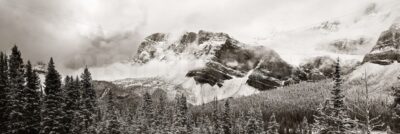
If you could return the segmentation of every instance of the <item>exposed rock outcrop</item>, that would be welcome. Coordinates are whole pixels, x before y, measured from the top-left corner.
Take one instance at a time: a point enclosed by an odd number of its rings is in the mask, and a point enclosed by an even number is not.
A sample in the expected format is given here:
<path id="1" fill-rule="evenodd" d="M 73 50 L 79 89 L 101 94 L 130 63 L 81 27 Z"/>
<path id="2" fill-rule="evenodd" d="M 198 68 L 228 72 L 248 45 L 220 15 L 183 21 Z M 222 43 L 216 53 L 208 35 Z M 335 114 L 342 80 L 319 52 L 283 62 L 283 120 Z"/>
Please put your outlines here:
<path id="1" fill-rule="evenodd" d="M 369 62 L 383 65 L 387 65 L 392 63 L 395 61 L 399 62 L 400 60 L 400 23 L 396 23 L 391 26 L 389 30 L 383 32 L 380 36 L 376 44 L 372 49 L 370 53 L 369 53 L 364 57 L 363 62 Z"/>
<path id="2" fill-rule="evenodd" d="M 371 44 L 371 39 L 363 37 L 356 39 L 341 39 L 335 40 L 332 42 L 326 45 L 325 44 L 323 49 L 329 51 L 342 54 L 359 54 L 364 52 L 367 51 L 369 44 Z"/>
<path id="3" fill-rule="evenodd" d="M 145 63 L 153 59 L 162 59 L 163 55 L 172 52 L 179 56 L 181 53 L 190 54 L 199 59 L 206 61 L 205 67 L 189 71 L 186 76 L 194 79 L 199 84 L 205 84 L 223 86 L 224 81 L 229 79 L 246 77 L 248 76 L 247 84 L 260 90 L 265 90 L 274 88 L 282 85 L 286 80 L 290 78 L 292 70 L 291 66 L 281 59 L 279 55 L 274 51 L 268 48 L 261 46 L 254 46 L 242 43 L 232 38 L 228 34 L 222 33 L 217 33 L 202 31 L 202 30 L 197 33 L 189 32 L 182 35 L 178 41 L 168 41 L 166 34 L 154 34 L 146 38 L 139 48 L 137 58 L 141 63 Z"/>

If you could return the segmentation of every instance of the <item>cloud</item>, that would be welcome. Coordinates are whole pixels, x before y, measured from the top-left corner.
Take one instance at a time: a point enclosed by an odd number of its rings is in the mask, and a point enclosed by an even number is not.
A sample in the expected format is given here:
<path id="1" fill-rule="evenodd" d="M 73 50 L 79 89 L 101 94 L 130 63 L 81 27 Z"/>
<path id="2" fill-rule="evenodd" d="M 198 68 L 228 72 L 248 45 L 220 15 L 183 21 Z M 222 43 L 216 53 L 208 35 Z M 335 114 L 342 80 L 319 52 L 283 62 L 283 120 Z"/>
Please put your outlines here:
<path id="1" fill-rule="evenodd" d="M 22 48 L 24 58 L 36 61 L 46 61 L 53 56 L 60 70 L 73 70 L 86 65 L 95 67 L 104 66 L 127 59 L 134 55 L 138 46 L 143 38 L 155 32 L 180 33 L 184 31 L 193 31 L 204 30 L 227 33 L 243 42 L 250 41 L 256 37 L 262 37 L 271 33 L 291 30 L 317 24 L 323 21 L 334 19 L 338 17 L 356 13 L 364 13 L 366 7 L 373 3 L 378 3 L 375 9 L 380 10 L 382 4 L 394 3 L 396 0 L 368 0 L 364 1 L 354 0 L 323 1 L 317 0 L 304 0 L 300 1 L 292 0 L 251 0 L 171 0 L 123 0 L 117 1 L 97 0 L 75 0 L 59 1 L 37 0 L 22 0 L 14 1 L 0 0 L 0 50 L 9 50 L 14 43 Z"/>

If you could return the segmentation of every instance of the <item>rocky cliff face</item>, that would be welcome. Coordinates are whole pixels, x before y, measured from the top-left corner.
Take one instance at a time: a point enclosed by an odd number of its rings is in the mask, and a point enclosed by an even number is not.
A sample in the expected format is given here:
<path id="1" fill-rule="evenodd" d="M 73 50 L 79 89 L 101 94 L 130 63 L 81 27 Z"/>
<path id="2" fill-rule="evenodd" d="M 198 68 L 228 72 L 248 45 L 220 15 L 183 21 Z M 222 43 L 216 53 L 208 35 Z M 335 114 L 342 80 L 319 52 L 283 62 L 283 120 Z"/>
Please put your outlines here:
<path id="1" fill-rule="evenodd" d="M 383 32 L 380 36 L 376 44 L 373 48 L 370 53 L 369 53 L 364 57 L 363 62 L 370 62 L 383 65 L 387 65 L 392 63 L 395 61 L 399 62 L 400 60 L 400 23 L 394 23 L 389 29 L 389 30 Z"/>
<path id="2" fill-rule="evenodd" d="M 138 50 L 138 54 L 135 60 L 138 63 L 145 63 L 152 60 L 166 60 L 172 52 L 175 55 L 190 55 L 206 62 L 204 67 L 189 71 L 186 76 L 195 80 L 199 84 L 204 84 L 223 86 L 225 80 L 229 80 L 235 78 L 239 78 L 248 77 L 247 84 L 260 90 L 265 90 L 274 88 L 283 85 L 284 82 L 290 78 L 292 70 L 291 66 L 281 59 L 279 55 L 274 51 L 268 48 L 261 46 L 254 46 L 242 43 L 232 38 L 228 34 L 222 33 L 217 33 L 202 31 L 197 32 L 199 33 L 189 32 L 182 35 L 178 41 L 168 41 L 168 34 L 156 33 L 146 38 L 144 42 L 142 42 Z"/>

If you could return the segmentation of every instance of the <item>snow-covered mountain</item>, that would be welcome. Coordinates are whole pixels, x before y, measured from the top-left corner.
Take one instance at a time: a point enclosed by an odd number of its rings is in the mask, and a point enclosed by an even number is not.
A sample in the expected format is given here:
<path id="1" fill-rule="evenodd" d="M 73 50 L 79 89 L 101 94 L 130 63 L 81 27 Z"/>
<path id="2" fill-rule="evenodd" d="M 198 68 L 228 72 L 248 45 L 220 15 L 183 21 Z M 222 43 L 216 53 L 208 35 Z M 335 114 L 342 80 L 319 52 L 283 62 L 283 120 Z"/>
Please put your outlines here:
<path id="1" fill-rule="evenodd" d="M 145 65 L 154 62 L 174 62 L 182 60 L 192 60 L 204 64 L 187 70 L 174 70 L 181 71 L 186 74 L 181 81 L 173 80 L 164 77 L 165 81 L 170 81 L 177 86 L 185 88 L 185 93 L 194 103 L 207 102 L 211 100 L 215 97 L 219 98 L 223 98 L 248 94 L 281 86 L 291 79 L 292 75 L 292 66 L 282 60 L 278 54 L 273 50 L 263 46 L 256 46 L 242 43 L 224 33 L 207 32 L 200 30 L 198 33 L 190 32 L 185 33 L 176 40 L 172 39 L 168 34 L 160 33 L 156 33 L 149 36 L 140 44 L 137 54 L 133 59 L 131 64 L 136 65 Z M 162 89 L 173 96 L 174 89 L 170 90 L 167 85 L 160 89 Z M 126 78 L 124 83 L 131 83 L 140 84 Z M 161 78 L 156 81 L 162 81 Z M 116 82 L 121 85 L 122 83 Z"/>
<path id="2" fill-rule="evenodd" d="M 397 44 L 398 32 L 396 25 L 387 30 L 396 20 L 400 11 L 394 7 L 400 3 L 391 3 L 379 2 L 357 9 L 352 13 L 329 19 L 325 21 L 296 29 L 284 31 L 266 31 L 266 36 L 261 35 L 257 39 L 240 41 L 225 33 L 208 32 L 201 30 L 197 32 L 186 32 L 181 34 L 155 33 L 145 38 L 139 46 L 136 54 L 128 61 L 113 64 L 106 67 L 91 68 L 95 79 L 106 80 L 122 87 L 138 87 L 145 82 L 148 87 L 155 87 L 166 92 L 171 98 L 177 93 L 185 93 L 194 105 L 210 101 L 215 97 L 220 98 L 235 97 L 253 94 L 264 90 L 271 89 L 302 80 L 311 81 L 329 78 L 332 71 L 332 66 L 336 58 L 340 58 L 344 69 L 344 74 L 348 74 L 349 81 L 360 78 L 360 73 L 364 67 L 373 67 L 369 70 L 379 70 L 373 73 L 378 76 L 384 73 L 382 68 L 396 68 L 392 65 L 388 66 L 374 65 L 369 62 L 387 64 L 385 60 L 395 61 L 397 55 L 387 56 L 378 56 L 387 54 L 386 50 L 398 49 Z M 134 90 L 139 95 L 146 90 Z M 393 45 L 390 49 L 385 48 Z M 385 77 L 376 77 L 380 79 Z"/>
<path id="3" fill-rule="evenodd" d="M 365 77 L 364 74 L 366 73 L 369 80 L 372 88 L 378 92 L 387 94 L 391 87 L 395 86 L 399 86 L 400 67 L 399 62 L 400 56 L 399 52 L 400 50 L 399 43 L 400 37 L 399 22 L 394 22 L 392 26 L 391 26 L 386 30 L 382 32 L 377 41 L 376 44 L 368 54 L 366 54 L 363 60 L 363 64 L 355 69 L 348 77 L 348 82 L 351 84 L 356 85 L 361 79 Z"/>

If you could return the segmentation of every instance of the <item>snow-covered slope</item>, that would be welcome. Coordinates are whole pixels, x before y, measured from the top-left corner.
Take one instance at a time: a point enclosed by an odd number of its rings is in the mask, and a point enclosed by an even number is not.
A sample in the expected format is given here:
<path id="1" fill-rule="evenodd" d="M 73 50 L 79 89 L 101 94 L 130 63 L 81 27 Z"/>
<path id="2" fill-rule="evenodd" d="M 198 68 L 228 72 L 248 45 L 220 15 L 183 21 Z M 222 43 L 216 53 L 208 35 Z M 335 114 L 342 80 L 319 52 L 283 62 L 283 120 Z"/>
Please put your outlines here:
<path id="1" fill-rule="evenodd" d="M 189 97 L 192 103 L 197 104 L 210 101 L 213 97 L 223 98 L 247 95 L 259 92 L 255 87 L 259 89 L 276 87 L 281 85 L 292 76 L 292 72 L 288 73 L 294 68 L 304 65 L 305 60 L 323 56 L 327 56 L 333 59 L 340 58 L 343 63 L 348 63 L 352 65 L 363 60 L 365 54 L 369 53 L 379 39 L 381 33 L 389 28 L 400 14 L 400 2 L 388 1 L 378 1 L 367 5 L 362 4 L 352 12 L 342 16 L 332 17 L 317 23 L 290 30 L 280 31 L 265 31 L 266 36 L 261 35 L 257 38 L 240 42 L 225 33 L 216 33 L 203 31 L 195 32 L 187 32 L 178 35 L 162 33 L 156 33 L 149 36 L 139 45 L 138 53 L 129 61 L 113 64 L 106 67 L 91 68 L 95 79 L 112 81 L 116 84 L 123 85 L 129 85 L 136 82 L 140 79 L 154 79 L 173 85 L 164 87 L 167 92 L 179 85 Z M 376 65 L 369 63 L 364 63 L 349 75 L 349 82 L 360 78 L 359 74 L 363 72 L 363 68 L 367 68 L 376 75 L 377 80 L 382 81 L 386 80 L 392 83 L 396 80 L 396 64 L 385 66 Z M 315 66 L 319 69 L 315 74 L 322 74 L 325 67 Z M 391 83 L 381 82 L 376 85 L 383 85 Z M 272 56 L 266 60 L 262 57 L 267 57 Z M 385 76 L 389 73 L 393 76 Z M 268 83 L 266 87 L 263 83 Z M 128 81 L 123 82 L 117 80 Z"/>
<path id="2" fill-rule="evenodd" d="M 339 57 L 344 60 L 355 60 L 362 61 L 365 54 L 371 51 L 372 48 L 376 43 L 381 33 L 390 27 L 400 15 L 400 1 L 379 1 L 365 5 L 362 4 L 352 12 L 344 14 L 341 16 L 327 17 L 328 19 L 324 21 L 289 30 L 279 31 L 266 31 L 266 36 L 262 36 L 250 41 L 253 44 L 264 44 L 278 52 L 284 60 L 293 65 L 299 65 L 303 60 L 318 56 L 329 56 L 333 58 Z"/>

